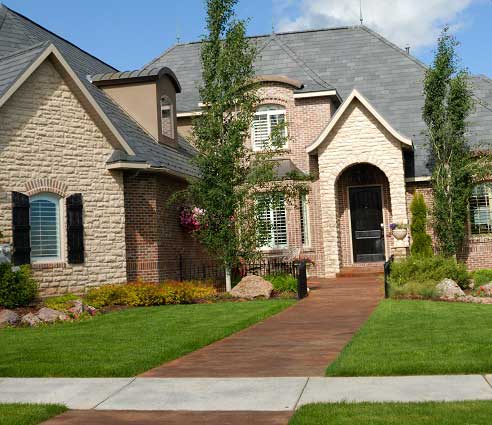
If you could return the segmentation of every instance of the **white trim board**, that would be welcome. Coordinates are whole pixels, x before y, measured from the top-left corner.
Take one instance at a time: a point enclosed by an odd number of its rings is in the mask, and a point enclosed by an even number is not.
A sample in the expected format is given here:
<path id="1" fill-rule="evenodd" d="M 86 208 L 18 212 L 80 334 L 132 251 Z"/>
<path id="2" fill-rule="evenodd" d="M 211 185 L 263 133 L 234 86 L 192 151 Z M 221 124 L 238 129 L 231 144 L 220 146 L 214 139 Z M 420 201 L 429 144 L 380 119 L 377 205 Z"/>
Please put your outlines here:
<path id="1" fill-rule="evenodd" d="M 318 97 L 331 96 L 335 96 L 339 97 L 336 90 L 327 90 L 325 91 L 308 92 L 304 93 L 294 93 L 293 97 L 295 98 L 293 99 L 311 98 Z"/>
<path id="2" fill-rule="evenodd" d="M 355 88 L 347 99 L 342 104 L 337 110 L 328 124 L 317 139 L 306 149 L 308 153 L 314 152 L 326 139 L 352 102 L 356 99 L 369 111 L 390 134 L 403 144 L 409 147 L 413 147 L 412 141 L 399 133 L 383 118 L 369 102 L 369 101 L 362 96 Z"/>

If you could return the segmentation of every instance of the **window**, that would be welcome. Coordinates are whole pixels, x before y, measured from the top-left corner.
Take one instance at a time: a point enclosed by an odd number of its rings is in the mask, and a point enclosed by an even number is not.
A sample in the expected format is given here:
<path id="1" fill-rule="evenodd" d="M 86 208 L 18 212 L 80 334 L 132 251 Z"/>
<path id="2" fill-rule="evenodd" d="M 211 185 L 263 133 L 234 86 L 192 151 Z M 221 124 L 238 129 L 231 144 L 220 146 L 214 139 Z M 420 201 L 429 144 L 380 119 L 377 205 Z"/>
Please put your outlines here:
<path id="1" fill-rule="evenodd" d="M 310 229 L 308 205 L 307 194 L 302 194 L 300 200 L 300 212 L 301 234 L 302 246 L 311 246 L 310 233 Z"/>
<path id="2" fill-rule="evenodd" d="M 273 196 L 270 194 L 264 194 L 257 197 L 260 226 L 262 235 L 260 240 L 264 248 L 282 248 L 287 246 L 287 231 L 286 220 L 285 201 L 283 195 L 277 196 Z"/>
<path id="3" fill-rule="evenodd" d="M 174 138 L 174 125 L 173 108 L 173 104 L 171 100 L 168 96 L 164 95 L 161 98 L 161 131 L 162 135 L 170 138 Z"/>
<path id="4" fill-rule="evenodd" d="M 60 201 L 57 196 L 49 194 L 43 194 L 30 197 L 30 228 L 31 250 L 31 260 L 38 261 L 55 260 L 60 258 L 60 209 L 59 205 Z"/>
<path id="5" fill-rule="evenodd" d="M 474 187 L 470 201 L 470 209 L 471 231 L 472 234 L 483 234 L 492 233 L 492 207 L 491 203 L 492 197 L 492 182 L 480 184 Z"/>
<path id="6" fill-rule="evenodd" d="M 272 147 L 271 144 L 271 134 L 273 129 L 280 124 L 285 123 L 285 107 L 278 105 L 261 105 L 258 109 L 254 117 L 252 127 L 252 142 L 253 150 L 258 151 L 264 150 Z M 286 127 L 284 125 L 283 130 L 283 136 L 286 137 L 287 135 Z"/>

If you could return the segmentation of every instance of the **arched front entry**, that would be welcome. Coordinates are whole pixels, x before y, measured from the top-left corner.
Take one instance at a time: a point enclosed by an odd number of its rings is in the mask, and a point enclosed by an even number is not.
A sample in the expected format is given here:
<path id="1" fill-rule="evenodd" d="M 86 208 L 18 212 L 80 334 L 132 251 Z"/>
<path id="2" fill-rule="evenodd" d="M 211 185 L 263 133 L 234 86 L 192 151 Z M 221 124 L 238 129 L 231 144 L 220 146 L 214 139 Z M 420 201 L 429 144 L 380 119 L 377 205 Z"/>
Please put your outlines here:
<path id="1" fill-rule="evenodd" d="M 385 174 L 376 166 L 366 163 L 351 165 L 340 173 L 336 183 L 337 223 L 338 232 L 339 260 L 340 267 L 344 267 L 352 265 L 385 261 L 391 251 L 391 240 L 388 236 L 387 230 L 392 217 L 389 181 Z"/>

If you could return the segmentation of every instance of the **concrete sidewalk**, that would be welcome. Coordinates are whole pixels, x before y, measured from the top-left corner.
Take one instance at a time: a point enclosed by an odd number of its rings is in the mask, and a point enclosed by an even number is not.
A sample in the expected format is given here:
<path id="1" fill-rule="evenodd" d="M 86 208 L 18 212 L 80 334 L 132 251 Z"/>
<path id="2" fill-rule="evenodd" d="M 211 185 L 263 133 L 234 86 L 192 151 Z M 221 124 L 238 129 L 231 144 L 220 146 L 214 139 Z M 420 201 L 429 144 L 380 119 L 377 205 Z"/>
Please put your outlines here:
<path id="1" fill-rule="evenodd" d="M 292 411 L 301 405 L 316 402 L 364 401 L 375 402 L 405 402 L 483 400 L 492 400 L 492 375 L 446 375 L 438 376 L 324 378 L 293 377 L 273 378 L 84 378 L 0 378 L 0 403 L 28 402 L 33 403 L 61 403 L 72 409 L 80 409 L 150 411 L 262 411 L 281 412 Z"/>

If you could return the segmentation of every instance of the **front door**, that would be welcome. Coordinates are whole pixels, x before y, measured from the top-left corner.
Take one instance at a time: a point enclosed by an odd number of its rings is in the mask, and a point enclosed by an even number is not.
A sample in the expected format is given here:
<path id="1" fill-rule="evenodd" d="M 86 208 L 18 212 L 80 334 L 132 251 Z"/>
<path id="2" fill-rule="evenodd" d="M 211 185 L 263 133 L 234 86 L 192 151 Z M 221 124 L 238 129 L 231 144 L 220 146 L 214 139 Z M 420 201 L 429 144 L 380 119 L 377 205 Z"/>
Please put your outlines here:
<path id="1" fill-rule="evenodd" d="M 354 187 L 349 189 L 349 194 L 351 221 L 353 256 L 354 262 L 373 262 L 385 260 L 384 229 L 383 221 L 381 191 L 381 187 Z"/>

